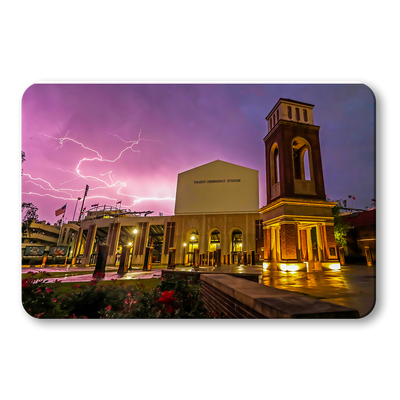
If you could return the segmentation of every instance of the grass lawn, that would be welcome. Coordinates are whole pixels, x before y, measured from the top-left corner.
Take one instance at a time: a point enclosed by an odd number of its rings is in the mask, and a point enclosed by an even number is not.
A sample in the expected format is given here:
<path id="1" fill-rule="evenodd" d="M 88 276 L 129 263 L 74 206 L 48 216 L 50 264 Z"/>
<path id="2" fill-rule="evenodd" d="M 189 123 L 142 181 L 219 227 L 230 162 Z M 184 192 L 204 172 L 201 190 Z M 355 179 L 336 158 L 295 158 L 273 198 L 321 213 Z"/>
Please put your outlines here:
<path id="1" fill-rule="evenodd" d="M 106 281 L 99 280 L 98 285 L 130 286 L 134 286 L 138 288 L 143 288 L 144 291 L 149 291 L 154 288 L 160 283 L 160 279 L 154 278 L 148 279 L 141 279 L 119 280 L 115 281 L 105 280 Z M 77 285 L 82 288 L 86 287 L 90 282 L 65 282 L 60 284 L 49 283 L 45 284 L 49 286 L 49 287 L 58 286 L 56 290 L 59 294 L 63 294 L 71 292 L 71 288 Z M 50 272 L 51 278 L 61 278 L 73 276 L 93 274 L 93 270 L 87 270 L 89 271 L 84 271 L 54 272 Z M 30 278 L 32 274 L 28 273 L 22 273 L 22 279 Z M 41 279 L 41 275 L 39 272 L 37 278 Z"/>
<path id="2" fill-rule="evenodd" d="M 91 270 L 87 270 L 89 271 L 75 271 L 63 272 L 49 272 L 52 278 L 56 278 L 63 277 L 68 276 L 66 277 L 72 276 L 85 275 L 89 274 L 93 274 L 93 271 Z M 32 274 L 28 273 L 22 273 L 22 279 L 30 278 Z"/>
<path id="3" fill-rule="evenodd" d="M 97 285 L 107 286 L 105 285 L 120 286 L 134 286 L 138 288 L 143 288 L 143 291 L 149 291 L 156 287 L 160 283 L 160 279 L 150 278 L 151 279 L 131 280 L 104 281 L 99 281 Z M 89 282 L 64 282 L 66 283 L 57 284 L 51 283 L 45 284 L 49 287 L 55 290 L 59 294 L 63 294 L 71 292 L 72 287 L 76 287 L 76 285 L 79 285 L 79 288 L 83 288 L 89 285 Z M 56 289 L 52 286 L 57 286 L 57 289 Z"/>

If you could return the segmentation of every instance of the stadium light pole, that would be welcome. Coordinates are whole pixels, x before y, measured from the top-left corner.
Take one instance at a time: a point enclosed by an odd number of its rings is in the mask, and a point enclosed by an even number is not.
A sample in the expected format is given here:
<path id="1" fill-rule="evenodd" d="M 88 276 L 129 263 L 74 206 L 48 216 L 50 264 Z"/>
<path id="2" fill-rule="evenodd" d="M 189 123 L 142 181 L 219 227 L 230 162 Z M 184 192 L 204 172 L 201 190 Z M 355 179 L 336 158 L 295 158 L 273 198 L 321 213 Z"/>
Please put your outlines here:
<path id="1" fill-rule="evenodd" d="M 73 220 L 72 218 L 73 222 L 75 219 L 75 215 L 77 207 L 78 201 L 82 199 L 79 197 L 78 196 L 77 200 L 73 216 Z"/>

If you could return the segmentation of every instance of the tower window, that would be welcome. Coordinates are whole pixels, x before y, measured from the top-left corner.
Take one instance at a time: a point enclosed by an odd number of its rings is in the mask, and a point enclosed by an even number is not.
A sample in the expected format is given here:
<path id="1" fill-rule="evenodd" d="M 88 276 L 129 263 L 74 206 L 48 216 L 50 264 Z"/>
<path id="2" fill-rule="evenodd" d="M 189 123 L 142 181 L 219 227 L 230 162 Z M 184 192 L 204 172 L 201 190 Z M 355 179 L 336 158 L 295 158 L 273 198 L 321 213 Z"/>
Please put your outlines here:
<path id="1" fill-rule="evenodd" d="M 274 127 L 276 122 L 275 121 L 275 113 L 273 116 L 273 125 Z"/>
<path id="2" fill-rule="evenodd" d="M 271 159 L 271 182 L 272 186 L 276 184 L 280 181 L 279 172 L 279 151 L 277 146 L 275 145 L 276 146 L 272 148 L 271 154 L 272 158 Z"/>
<path id="3" fill-rule="evenodd" d="M 291 119 L 292 119 L 292 107 L 290 106 L 288 106 L 288 118 Z"/>
<path id="4" fill-rule="evenodd" d="M 296 116 L 297 121 L 300 121 L 300 112 L 299 108 L 295 107 L 297 108 L 295 108 Z"/>
<path id="5" fill-rule="evenodd" d="M 310 157 L 309 148 L 305 140 L 301 138 L 297 138 L 293 142 L 292 146 L 293 152 L 294 174 L 294 178 L 300 180 L 307 180 L 307 181 L 311 180 L 311 162 Z"/>
<path id="6" fill-rule="evenodd" d="M 303 118 L 305 122 L 308 122 L 308 118 L 307 111 L 306 109 L 303 109 Z"/>
<path id="7" fill-rule="evenodd" d="M 277 111 L 277 123 L 279 120 L 279 108 Z"/>

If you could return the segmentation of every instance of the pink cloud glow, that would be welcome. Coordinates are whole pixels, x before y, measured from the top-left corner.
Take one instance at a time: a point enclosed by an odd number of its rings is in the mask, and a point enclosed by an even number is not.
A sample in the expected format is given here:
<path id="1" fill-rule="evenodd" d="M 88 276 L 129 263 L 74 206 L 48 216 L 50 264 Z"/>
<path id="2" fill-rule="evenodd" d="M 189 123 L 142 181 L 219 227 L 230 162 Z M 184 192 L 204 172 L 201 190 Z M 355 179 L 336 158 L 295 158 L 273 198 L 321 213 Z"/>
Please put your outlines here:
<path id="1" fill-rule="evenodd" d="M 373 110 L 370 93 L 354 85 L 351 91 L 346 84 L 337 96 L 331 85 L 259 85 L 119 84 L 38 84 L 27 88 L 22 101 L 22 149 L 26 154 L 26 161 L 23 165 L 22 190 L 22 201 L 34 203 L 39 209 L 39 217 L 53 223 L 59 218 L 54 215 L 55 210 L 67 203 L 66 220 L 72 220 L 77 197 L 83 197 L 86 183 L 90 188 L 85 206 L 97 203 L 115 206 L 117 201 L 122 200 L 122 208 L 129 208 L 133 211 L 154 211 L 154 216 L 160 213 L 173 214 L 177 174 L 184 171 L 218 159 L 258 170 L 260 178 L 260 206 L 265 205 L 265 166 L 263 138 L 266 133 L 265 117 L 280 97 L 289 97 L 316 105 L 314 116 L 317 125 L 326 126 L 335 131 L 338 121 L 331 121 L 328 109 L 336 100 L 337 112 L 348 107 L 348 101 L 362 99 L 360 113 Z M 327 193 L 337 197 L 347 195 L 348 190 L 356 191 L 356 186 L 343 175 L 345 187 L 335 186 L 337 171 L 329 171 L 334 163 L 341 162 L 346 165 L 346 147 L 341 154 L 340 142 L 332 151 L 329 133 L 321 129 L 321 144 Z M 362 178 L 365 183 L 373 176 L 373 161 L 353 152 L 352 157 L 365 164 Z M 369 155 L 374 153 L 373 128 L 360 125 L 359 130 L 369 140 L 365 150 Z M 373 186 L 358 189 L 365 198 L 374 197 Z M 350 135 L 345 141 L 358 140 Z M 338 123 L 351 123 L 345 120 Z"/>

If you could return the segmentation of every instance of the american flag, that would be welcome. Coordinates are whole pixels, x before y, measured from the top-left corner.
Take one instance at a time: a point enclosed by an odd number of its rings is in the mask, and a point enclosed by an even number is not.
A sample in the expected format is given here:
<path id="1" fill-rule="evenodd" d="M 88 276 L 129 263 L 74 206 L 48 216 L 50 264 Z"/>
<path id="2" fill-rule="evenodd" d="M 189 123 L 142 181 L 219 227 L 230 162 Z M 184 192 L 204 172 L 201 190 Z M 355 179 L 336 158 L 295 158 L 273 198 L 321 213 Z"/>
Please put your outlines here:
<path id="1" fill-rule="evenodd" d="M 94 204 L 90 206 L 92 207 L 98 207 L 99 205 L 99 203 Z"/>
<path id="2" fill-rule="evenodd" d="M 65 213 L 66 207 L 66 203 L 64 206 L 60 208 L 55 211 L 55 216 L 57 216 Z"/>

